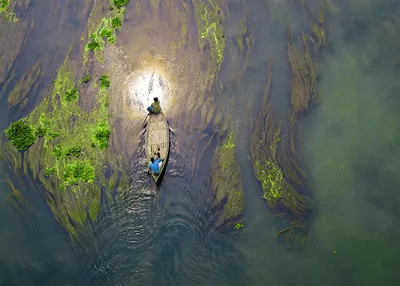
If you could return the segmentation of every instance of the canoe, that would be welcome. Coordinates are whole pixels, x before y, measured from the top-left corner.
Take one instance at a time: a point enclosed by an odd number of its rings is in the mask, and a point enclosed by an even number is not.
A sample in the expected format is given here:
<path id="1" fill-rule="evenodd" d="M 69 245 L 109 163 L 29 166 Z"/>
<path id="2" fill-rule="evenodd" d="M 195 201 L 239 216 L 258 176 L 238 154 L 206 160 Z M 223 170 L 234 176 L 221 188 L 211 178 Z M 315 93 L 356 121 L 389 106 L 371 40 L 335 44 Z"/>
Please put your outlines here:
<path id="1" fill-rule="evenodd" d="M 157 114 L 149 114 L 149 120 L 147 125 L 146 134 L 146 156 L 149 163 L 152 156 L 159 152 L 163 161 L 160 171 L 158 175 L 152 173 L 152 176 L 156 184 L 161 177 L 168 159 L 169 151 L 169 127 L 163 112 Z"/>

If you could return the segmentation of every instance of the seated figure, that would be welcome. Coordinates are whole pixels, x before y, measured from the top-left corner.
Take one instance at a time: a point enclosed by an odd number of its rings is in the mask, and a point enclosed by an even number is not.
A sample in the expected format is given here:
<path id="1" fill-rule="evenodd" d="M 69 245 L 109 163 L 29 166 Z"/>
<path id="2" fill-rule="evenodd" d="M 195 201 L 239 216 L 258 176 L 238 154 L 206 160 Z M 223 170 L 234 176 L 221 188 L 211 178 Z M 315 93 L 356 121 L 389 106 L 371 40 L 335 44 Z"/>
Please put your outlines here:
<path id="1" fill-rule="evenodd" d="M 154 175 L 159 175 L 163 163 L 163 159 L 161 158 L 160 157 L 160 153 L 157 153 L 155 157 L 151 157 L 150 163 L 148 169 L 149 167 L 148 174 L 150 174 L 150 170 L 152 171 Z"/>
<path id="2" fill-rule="evenodd" d="M 156 96 L 153 100 L 155 101 L 151 104 L 152 105 L 148 107 L 147 110 L 150 113 L 157 114 L 161 112 L 161 109 L 160 102 Z"/>

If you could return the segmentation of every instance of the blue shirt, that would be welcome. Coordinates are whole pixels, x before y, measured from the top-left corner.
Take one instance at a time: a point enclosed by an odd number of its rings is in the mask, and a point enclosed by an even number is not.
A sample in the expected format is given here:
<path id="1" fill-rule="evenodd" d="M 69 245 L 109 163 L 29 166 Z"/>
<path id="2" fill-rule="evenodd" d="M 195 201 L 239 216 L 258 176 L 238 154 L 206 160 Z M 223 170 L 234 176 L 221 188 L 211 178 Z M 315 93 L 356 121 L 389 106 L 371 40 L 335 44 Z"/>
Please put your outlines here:
<path id="1" fill-rule="evenodd" d="M 150 163 L 149 167 L 152 171 L 154 173 L 159 173 L 160 169 L 158 165 L 159 162 L 162 162 L 162 160 L 158 158 L 156 159 L 155 159 L 153 163 Z"/>

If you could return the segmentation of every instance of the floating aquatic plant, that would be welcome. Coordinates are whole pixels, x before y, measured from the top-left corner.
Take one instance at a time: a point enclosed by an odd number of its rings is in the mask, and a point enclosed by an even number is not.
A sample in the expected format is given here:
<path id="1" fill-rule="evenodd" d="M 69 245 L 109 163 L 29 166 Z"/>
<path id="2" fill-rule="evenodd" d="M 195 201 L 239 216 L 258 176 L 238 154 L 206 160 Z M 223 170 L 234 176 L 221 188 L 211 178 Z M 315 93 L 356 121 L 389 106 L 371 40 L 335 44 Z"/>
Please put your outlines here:
<path id="1" fill-rule="evenodd" d="M 118 188 L 118 192 L 122 193 L 125 189 L 129 180 L 126 174 L 116 165 L 120 163 L 119 158 L 112 157 L 110 152 L 104 151 L 108 148 L 111 134 L 110 113 L 108 107 L 110 80 L 106 75 L 101 76 L 98 81 L 90 84 L 90 88 L 84 89 L 85 93 L 79 92 L 75 80 L 79 70 L 88 70 L 74 65 L 69 65 L 69 52 L 54 81 L 54 87 L 52 92 L 45 95 L 39 105 L 23 119 L 24 136 L 16 136 L 15 127 L 18 123 L 10 124 L 8 135 L 10 144 L 5 144 L 6 153 L 13 165 L 15 170 L 19 169 L 26 174 L 42 182 L 46 190 L 51 196 L 46 197 L 49 206 L 60 224 L 77 240 L 79 233 L 83 233 L 88 219 L 95 220 L 99 211 L 100 199 L 99 187 L 95 181 L 106 187 Z M 113 1 L 114 10 L 103 10 L 101 1 L 95 1 L 88 23 L 88 29 L 89 39 L 85 46 L 84 58 L 89 50 L 94 51 L 94 55 L 99 61 L 104 59 L 104 46 L 106 42 L 115 44 L 117 35 L 115 30 L 121 27 L 125 11 L 125 7 L 129 1 Z M 111 175 L 114 179 L 109 181 L 103 173 L 104 161 L 112 166 Z M 92 79 L 88 74 L 79 79 L 79 83 L 91 83 Z M 22 160 L 13 143 L 12 138 L 16 146 L 25 151 Z M 22 100 L 18 97 L 14 105 L 20 107 Z M 98 90 L 95 96 L 89 95 L 96 87 Z M 36 137 L 42 137 L 39 141 Z"/>
<path id="2" fill-rule="evenodd" d="M 91 40 L 87 45 L 87 49 L 93 51 L 94 51 L 100 48 L 100 44 L 96 41 L 95 40 Z"/>
<path id="3" fill-rule="evenodd" d="M 212 163 L 212 187 L 215 194 L 215 204 L 220 207 L 222 207 L 220 218 L 220 224 L 237 220 L 242 215 L 244 204 L 244 197 L 240 171 L 239 167 L 235 159 L 236 150 L 234 141 L 235 137 L 233 133 L 229 133 L 224 140 L 220 143 L 215 151 Z"/>
<path id="4" fill-rule="evenodd" d="M 100 36 L 104 38 L 104 37 L 108 38 L 111 37 L 113 32 L 107 27 L 103 27 L 101 31 L 100 29 Z"/>
<path id="5" fill-rule="evenodd" d="M 60 144 L 57 144 L 52 150 L 54 156 L 58 159 L 60 159 L 61 158 L 63 154 L 62 147 Z"/>
<path id="6" fill-rule="evenodd" d="M 107 38 L 108 42 L 112 44 L 115 44 L 116 42 L 116 37 L 115 36 L 111 36 Z"/>
<path id="7" fill-rule="evenodd" d="M 3 11 L 7 9 L 9 4 L 9 0 L 0 0 L 0 11 Z"/>
<path id="8" fill-rule="evenodd" d="M 36 129 L 35 134 L 38 137 L 44 137 L 47 132 L 47 128 L 43 127 L 44 126 L 40 126 Z"/>
<path id="9" fill-rule="evenodd" d="M 106 88 L 110 87 L 110 81 L 107 75 L 102 75 L 104 76 L 101 76 L 99 80 L 100 82 L 100 88 Z"/>
<path id="10" fill-rule="evenodd" d="M 19 150 L 25 150 L 37 141 L 36 140 L 37 136 L 36 136 L 34 128 L 29 124 L 23 120 L 19 120 L 10 124 L 10 126 L 6 129 L 5 130 L 6 138 L 11 141 L 12 144 Z"/>
<path id="11" fill-rule="evenodd" d="M 68 157 L 69 156 L 79 157 L 80 156 L 82 151 L 80 147 L 74 146 L 67 148 L 64 153 L 64 155 Z"/>
<path id="12" fill-rule="evenodd" d="M 317 99 L 317 72 L 318 64 L 315 58 L 319 55 L 321 48 L 325 46 L 327 42 L 325 27 L 324 11 L 323 7 L 318 7 L 318 17 L 312 15 L 312 19 L 318 19 L 317 23 L 311 23 L 309 35 L 304 31 L 300 37 L 295 37 L 288 31 L 288 38 L 287 53 L 292 72 L 291 107 L 289 118 L 289 133 L 283 137 L 289 139 L 282 141 L 280 128 L 281 124 L 276 122 L 272 109 L 269 103 L 268 95 L 270 90 L 272 74 L 270 64 L 268 69 L 266 90 L 258 119 L 253 124 L 253 136 L 251 146 L 252 159 L 257 179 L 260 181 L 263 191 L 263 196 L 272 210 L 288 222 L 289 226 L 278 232 L 277 236 L 284 234 L 287 240 L 297 239 L 302 245 L 307 237 L 305 230 L 307 226 L 307 215 L 311 210 L 307 202 L 304 192 L 304 181 L 306 176 L 300 165 L 296 156 L 295 136 L 298 128 L 296 123 L 299 117 L 308 111 L 309 106 L 312 101 Z M 306 3 L 302 0 L 302 4 L 309 14 L 311 10 L 306 7 Z"/>
<path id="13" fill-rule="evenodd" d="M 2 15 L 6 21 L 11 22 L 15 22 L 19 20 L 16 17 L 14 9 L 10 5 L 10 0 L 0 0 L 0 15 Z"/>
<path id="14" fill-rule="evenodd" d="M 44 173 L 45 176 L 49 176 L 53 174 L 54 174 L 55 170 L 55 168 L 53 167 L 50 167 L 46 168 L 46 169 Z"/>
<path id="15" fill-rule="evenodd" d="M 97 144 L 98 147 L 102 150 L 106 149 L 108 146 L 108 142 L 111 132 L 108 123 L 104 122 L 102 122 L 95 128 L 94 133 L 94 140 Z"/>
<path id="16" fill-rule="evenodd" d="M 130 1 L 131 0 L 113 0 L 113 4 L 118 8 L 121 8 L 127 6 Z"/>
<path id="17" fill-rule="evenodd" d="M 299 176 L 294 168 L 289 163 L 294 160 L 285 149 L 289 147 L 281 139 L 281 123 L 276 122 L 273 111 L 268 101 L 271 88 L 272 78 L 271 63 L 269 63 L 267 74 L 267 81 L 265 89 L 265 93 L 258 117 L 252 121 L 252 131 L 251 152 L 253 165 L 255 172 L 256 178 L 260 181 L 264 198 L 273 212 L 290 221 L 291 221 L 291 236 L 294 232 L 294 228 L 306 226 L 305 219 L 308 209 L 303 196 L 297 192 L 297 182 L 304 178 Z M 283 159 L 285 162 L 283 165 L 279 159 L 281 156 L 288 156 Z M 288 178 L 289 174 L 293 174 L 290 181 Z"/>
<path id="18" fill-rule="evenodd" d="M 208 68 L 208 80 L 207 85 L 212 84 L 219 70 L 223 60 L 225 49 L 225 35 L 224 28 L 222 24 L 224 17 L 223 11 L 219 7 L 218 1 L 214 0 L 210 0 L 206 3 L 196 0 L 198 1 L 194 1 L 197 28 L 198 32 L 198 42 L 200 49 L 206 48 L 209 52 L 210 55 L 207 60 Z"/>
<path id="19" fill-rule="evenodd" d="M 83 76 L 81 80 L 81 82 L 85 83 L 89 83 L 91 80 L 91 76 L 87 75 L 85 76 Z"/>
<path id="20" fill-rule="evenodd" d="M 69 163 L 67 164 L 65 169 L 64 176 L 64 182 L 65 186 L 78 184 L 80 182 L 93 182 L 93 181 L 96 177 L 94 171 L 94 169 L 90 162 L 84 161 L 77 161 L 79 162 Z"/>
<path id="21" fill-rule="evenodd" d="M 65 92 L 65 100 L 68 102 L 70 102 L 78 98 L 79 93 L 77 88 L 73 88 L 68 90 Z"/>
<path id="22" fill-rule="evenodd" d="M 104 63 L 105 57 L 104 50 L 106 43 L 115 44 L 117 36 L 115 30 L 120 28 L 126 11 L 126 6 L 129 2 L 129 0 L 114 0 L 108 11 L 104 11 L 101 1 L 95 1 L 95 3 L 88 21 L 88 27 L 89 41 L 85 47 L 85 52 L 83 55 L 84 65 L 88 60 L 88 56 L 87 52 L 91 50 L 94 51 L 94 56 L 99 62 Z"/>
<path id="23" fill-rule="evenodd" d="M 218 2 L 214 0 L 209 0 L 208 4 L 203 3 L 199 3 L 195 5 L 197 13 L 198 32 L 201 39 L 209 39 L 212 59 L 217 63 L 219 63 L 222 61 L 225 48 L 225 41 L 224 30 L 221 21 L 220 15 L 222 11 L 221 10 L 218 5 Z M 201 46 L 205 46 L 202 43 Z"/>
<path id="24" fill-rule="evenodd" d="M 242 228 L 243 226 L 244 228 L 244 224 L 238 223 L 235 225 L 235 229 L 238 230 Z"/>
<path id="25" fill-rule="evenodd" d="M 120 28 L 122 24 L 121 18 L 119 17 L 114 17 L 113 19 L 112 17 L 111 24 L 114 29 Z"/>

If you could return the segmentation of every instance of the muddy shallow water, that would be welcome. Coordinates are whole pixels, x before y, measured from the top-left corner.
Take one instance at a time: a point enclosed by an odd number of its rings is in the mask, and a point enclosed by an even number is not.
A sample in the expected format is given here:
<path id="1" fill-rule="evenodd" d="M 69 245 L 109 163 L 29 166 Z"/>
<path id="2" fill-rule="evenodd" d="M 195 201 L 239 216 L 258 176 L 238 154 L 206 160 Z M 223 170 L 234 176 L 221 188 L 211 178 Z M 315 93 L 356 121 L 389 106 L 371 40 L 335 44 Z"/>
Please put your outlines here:
<path id="1" fill-rule="evenodd" d="M 303 7 L 316 7 L 321 1 L 175 1 L 131 1 L 127 6 L 115 45 L 106 44 L 103 51 L 84 53 L 89 31 L 110 10 L 106 1 L 70 1 L 65 5 L 36 0 L 24 5 L 17 1 L 15 12 L 20 21 L 11 24 L 0 19 L 0 26 L 8 32 L 0 35 L 0 40 L 18 30 L 25 42 L 16 38 L 11 46 L 0 46 L 3 57 L 1 81 L 0 127 L 3 131 L 12 122 L 31 114 L 52 91 L 55 78 L 72 45 L 69 58 L 71 68 L 77 75 L 89 73 L 95 78 L 107 72 L 111 82 L 107 100 L 112 128 L 109 150 L 103 156 L 105 173 L 97 189 L 101 196 L 82 197 L 90 201 L 99 199 L 97 216 L 83 215 L 89 223 L 78 224 L 83 213 L 73 208 L 75 198 L 60 196 L 62 204 L 51 204 L 48 187 L 35 174 L 35 164 L 26 165 L 22 158 L 35 158 L 32 153 L 17 157 L 1 153 L 0 218 L 0 285 L 356 285 L 393 285 L 398 279 L 396 264 L 400 252 L 396 242 L 400 199 L 398 194 L 399 180 L 398 75 L 399 3 L 379 1 L 323 1 L 330 12 L 325 15 L 327 41 L 323 52 L 312 54 L 318 59 L 316 85 L 318 97 L 297 120 L 296 155 L 304 170 L 309 217 L 304 232 L 307 238 L 303 244 L 293 244 L 275 234 L 287 226 L 286 221 L 275 215 L 263 197 L 262 186 L 256 177 L 252 163 L 250 122 L 257 118 L 264 98 L 270 63 L 272 74 L 268 100 L 276 120 L 282 123 L 282 145 L 291 140 L 290 133 L 293 100 L 291 93 L 295 80 L 288 57 L 288 28 L 295 37 L 312 31 L 308 23 L 321 22 L 321 14 L 313 14 Z M 171 150 L 165 175 L 160 186 L 156 186 L 145 173 L 143 122 L 146 107 L 155 95 L 160 97 L 171 128 Z M 231 170 L 238 170 L 244 203 L 239 216 L 233 215 L 224 222 L 231 197 L 220 200 L 215 180 L 222 168 L 215 168 L 215 150 L 229 150 L 222 146 L 235 146 Z M 94 82 L 87 87 L 80 87 L 81 103 L 89 114 L 94 108 L 93 98 L 99 96 Z M 221 12 L 203 19 L 209 26 L 199 25 L 199 3 L 207 3 L 215 10 L 220 6 Z M 78 244 L 71 241 L 70 225 L 81 232 Z M 244 227 L 235 230 L 236 223 L 243 223 Z M 71 216 L 69 220 L 63 220 L 65 213 Z M 318 41 L 325 42 L 319 33 Z"/>

